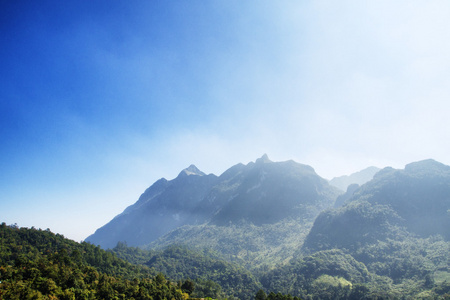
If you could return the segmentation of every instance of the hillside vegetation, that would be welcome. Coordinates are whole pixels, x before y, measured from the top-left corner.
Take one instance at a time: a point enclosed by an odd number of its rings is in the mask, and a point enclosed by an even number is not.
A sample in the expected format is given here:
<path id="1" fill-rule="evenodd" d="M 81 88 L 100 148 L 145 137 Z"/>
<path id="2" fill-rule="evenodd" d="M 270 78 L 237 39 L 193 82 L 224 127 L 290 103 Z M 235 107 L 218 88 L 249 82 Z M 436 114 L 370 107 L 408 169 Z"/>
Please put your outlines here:
<path id="1" fill-rule="evenodd" d="M 180 287 L 168 281 L 161 273 L 157 274 L 154 270 L 144 266 L 137 266 L 118 258 L 113 254 L 87 243 L 77 243 L 64 238 L 63 236 L 46 231 L 32 229 L 11 227 L 2 222 L 0 229 L 0 299 L 128 299 L 187 299 L 188 295 L 182 291 Z"/>
<path id="2" fill-rule="evenodd" d="M 204 294 L 217 298 L 225 297 L 225 293 L 230 296 L 240 299 L 247 299 L 249 295 L 253 295 L 262 287 L 257 279 L 248 271 L 236 264 L 227 262 L 220 258 L 217 253 L 208 250 L 200 251 L 196 251 L 180 246 L 171 246 L 162 251 L 147 251 L 136 248 L 128 248 L 123 244 L 119 243 L 112 251 L 120 257 L 131 258 L 140 257 L 136 263 L 139 263 L 161 272 L 173 280 L 183 280 L 187 278 L 191 279 L 195 284 L 194 296 L 201 296 L 197 291 L 202 290 Z M 141 253 L 137 256 L 133 253 Z"/>

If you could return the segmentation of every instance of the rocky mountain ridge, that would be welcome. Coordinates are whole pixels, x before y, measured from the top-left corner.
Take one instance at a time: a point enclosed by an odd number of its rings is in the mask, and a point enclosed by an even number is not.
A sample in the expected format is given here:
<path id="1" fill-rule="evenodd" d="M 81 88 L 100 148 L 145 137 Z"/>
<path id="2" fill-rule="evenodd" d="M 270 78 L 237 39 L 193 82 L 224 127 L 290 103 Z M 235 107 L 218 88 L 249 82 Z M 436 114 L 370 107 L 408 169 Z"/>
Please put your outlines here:
<path id="1" fill-rule="evenodd" d="M 312 167 L 291 161 L 281 162 L 273 162 L 266 155 L 246 165 L 238 164 L 230 168 L 219 176 L 211 174 L 207 175 L 199 170 L 193 165 L 184 170 L 174 179 L 169 181 L 163 178 L 157 181 L 142 194 L 137 202 L 126 209 L 107 224 L 85 240 L 106 248 L 112 248 L 120 241 L 132 246 L 140 246 L 148 244 L 181 226 L 206 224 L 220 226 L 227 226 L 244 222 L 258 226 L 274 224 L 285 219 L 293 219 L 312 222 L 323 209 L 331 207 L 340 191 L 334 187 L 330 186 L 326 180 L 317 175 Z"/>

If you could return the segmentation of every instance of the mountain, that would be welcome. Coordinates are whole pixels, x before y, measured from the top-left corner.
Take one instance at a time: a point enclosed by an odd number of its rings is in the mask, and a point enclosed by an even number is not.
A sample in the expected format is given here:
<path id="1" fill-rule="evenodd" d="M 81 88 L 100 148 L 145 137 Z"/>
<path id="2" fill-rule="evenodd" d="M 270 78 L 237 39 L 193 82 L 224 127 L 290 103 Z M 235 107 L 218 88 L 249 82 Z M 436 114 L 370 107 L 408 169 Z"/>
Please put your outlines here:
<path id="1" fill-rule="evenodd" d="M 345 204 L 353 195 L 358 189 L 360 186 L 359 184 L 353 183 L 355 184 L 351 184 L 347 187 L 347 191 L 344 194 L 340 195 L 337 197 L 335 202 L 334 207 L 339 207 Z"/>
<path id="2" fill-rule="evenodd" d="M 251 270 L 262 269 L 286 262 L 292 257 L 302 243 L 312 225 L 315 218 L 321 211 L 332 206 L 336 197 L 340 193 L 338 189 L 329 185 L 327 181 L 316 174 L 313 168 L 293 161 L 273 162 L 265 155 L 259 159 L 246 165 L 238 164 L 225 171 L 219 178 L 220 183 L 214 186 L 199 206 L 202 212 L 211 216 L 202 224 L 182 226 L 143 247 L 147 249 L 162 249 L 173 244 L 189 245 L 201 249 L 206 248 L 215 250 L 225 259 L 232 262 L 236 262 Z"/>
<path id="3" fill-rule="evenodd" d="M 111 237 L 108 243 L 117 245 L 112 251 L 122 258 L 169 274 L 172 280 L 190 277 L 197 290 L 192 296 L 213 295 L 217 298 L 253 299 L 257 290 L 258 299 L 263 299 L 265 291 L 268 299 L 283 299 L 280 293 L 308 299 L 449 299 L 450 293 L 450 167 L 433 160 L 425 160 L 406 165 L 404 169 L 385 168 L 379 171 L 367 183 L 349 185 L 345 194 L 316 174 L 313 168 L 291 161 L 273 162 L 265 155 L 254 162 L 234 165 L 219 176 L 205 174 L 192 165 L 172 180 L 161 179 L 148 188 L 137 202 L 102 228 L 101 235 L 96 236 L 100 229 L 92 236 Z M 141 247 L 127 247 L 125 243 L 116 243 L 121 240 Z M 188 291 L 191 284 L 186 281 Z"/>
<path id="4" fill-rule="evenodd" d="M 298 295 L 315 295 L 319 298 L 338 299 L 446 299 L 450 294 L 450 203 L 450 167 L 433 160 L 425 160 L 406 165 L 403 170 L 385 168 L 377 173 L 372 180 L 361 186 L 349 187 L 347 195 L 339 206 L 320 213 L 295 257 L 283 266 L 272 269 L 261 278 L 261 282 L 265 288 Z"/>
<path id="5" fill-rule="evenodd" d="M 107 224 L 100 228 L 92 235 L 87 238 L 86 241 L 107 248 L 113 248 L 120 241 L 126 241 L 129 246 L 137 246 L 145 244 L 182 225 L 189 224 L 193 224 L 205 218 L 200 214 L 196 214 L 194 210 L 214 185 L 218 182 L 218 177 L 212 174 L 207 175 L 200 171 L 193 164 L 187 168 L 181 171 L 175 179 L 169 181 L 163 178 L 157 181 L 142 194 L 136 203 L 125 209 L 124 212 L 117 216 Z"/>
<path id="6" fill-rule="evenodd" d="M 246 257 L 250 260 L 251 253 L 246 250 L 253 250 L 255 257 L 273 251 L 266 244 L 274 244 L 279 251 L 286 253 L 282 256 L 284 260 L 295 251 L 294 245 L 302 241 L 316 216 L 323 210 L 332 206 L 336 198 L 340 193 L 338 189 L 329 185 L 327 181 L 316 174 L 313 168 L 293 161 L 273 162 L 266 155 L 246 165 L 238 164 L 230 168 L 218 177 L 214 175 L 205 175 L 193 166 L 182 171 L 178 177 L 170 181 L 161 179 L 148 188 L 137 202 L 89 237 L 87 241 L 100 245 L 105 248 L 112 248 L 120 241 L 126 241 L 129 246 L 142 246 L 153 242 L 152 246 L 157 248 L 168 243 L 193 244 L 199 247 L 209 246 L 213 243 L 231 260 Z M 291 247 L 289 251 L 283 248 L 283 243 Z M 253 243 L 253 247 L 246 249 L 249 243 Z M 292 231 L 286 232 L 289 227 Z"/>
<path id="7" fill-rule="evenodd" d="M 343 206 L 322 212 L 316 219 L 300 251 L 303 256 L 325 251 L 340 249 L 365 265 L 370 273 L 387 278 L 397 285 L 396 289 L 415 298 L 414 291 L 428 289 L 434 286 L 445 285 L 450 278 L 450 167 L 433 160 L 426 160 L 406 165 L 404 170 L 386 168 L 378 172 L 372 180 L 358 188 Z M 381 289 L 380 285 L 374 289 Z"/>
<path id="8" fill-rule="evenodd" d="M 211 207 L 213 215 L 208 224 L 221 226 L 242 221 L 246 221 L 258 226 L 276 223 L 283 219 L 294 218 L 312 219 L 322 210 L 332 205 L 338 192 L 323 179 L 317 175 L 312 167 L 291 161 L 281 162 L 273 162 L 265 155 L 254 163 L 231 170 L 219 178 L 221 183 L 215 187 L 201 203 L 201 207 Z"/>
<path id="9" fill-rule="evenodd" d="M 353 184 L 356 184 L 361 185 L 371 180 L 374 176 L 380 169 L 376 167 L 372 166 L 355 173 L 354 173 L 350 175 L 346 175 L 338 177 L 331 179 L 329 183 L 334 186 L 344 191 L 346 191 L 349 186 Z"/>
<path id="10" fill-rule="evenodd" d="M 116 245 L 114 249 L 106 251 L 89 243 L 77 243 L 47 231 L 0 225 L 0 299 L 114 299 L 179 299 L 212 297 L 218 299 L 291 299 L 295 296 L 304 299 L 450 299 L 450 167 L 433 160 L 425 160 L 406 165 L 404 169 L 383 168 L 367 183 L 350 185 L 344 194 L 315 173 L 313 168 L 291 161 L 273 162 L 265 155 L 254 162 L 235 165 L 219 176 L 205 174 L 192 165 L 185 169 L 173 180 L 160 179 L 147 189 L 136 202 L 90 237 L 107 245 Z M 141 247 L 129 247 L 121 240 Z"/>
<path id="11" fill-rule="evenodd" d="M 405 234 L 411 234 L 425 238 L 438 234 L 450 241 L 450 167 L 433 160 L 426 160 L 406 165 L 404 170 L 398 170 L 391 168 L 386 168 L 378 172 L 372 180 L 355 191 L 345 206 L 338 209 L 327 211 L 318 216 L 304 246 L 322 249 L 332 247 L 342 248 L 355 247 L 362 243 L 380 240 L 385 240 L 393 235 L 397 235 L 401 230 Z"/>

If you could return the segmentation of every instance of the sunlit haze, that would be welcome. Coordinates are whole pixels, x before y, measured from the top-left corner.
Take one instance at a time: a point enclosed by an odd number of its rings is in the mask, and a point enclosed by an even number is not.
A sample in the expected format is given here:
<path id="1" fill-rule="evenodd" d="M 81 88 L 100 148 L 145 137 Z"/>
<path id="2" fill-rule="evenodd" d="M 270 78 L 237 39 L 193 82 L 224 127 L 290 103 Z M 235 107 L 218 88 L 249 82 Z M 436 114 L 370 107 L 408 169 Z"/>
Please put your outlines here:
<path id="1" fill-rule="evenodd" d="M 173 179 L 183 169 L 194 163 L 203 172 L 219 175 L 232 165 L 254 161 L 266 153 L 272 161 L 292 160 L 312 166 L 319 175 L 327 179 L 356 172 L 369 166 L 402 168 L 410 162 L 431 158 L 450 165 L 450 1 L 202 1 L 2 1 L 0 15 L 0 221 L 21 226 L 49 229 L 80 242 L 137 200 L 140 194 L 159 178 Z"/>

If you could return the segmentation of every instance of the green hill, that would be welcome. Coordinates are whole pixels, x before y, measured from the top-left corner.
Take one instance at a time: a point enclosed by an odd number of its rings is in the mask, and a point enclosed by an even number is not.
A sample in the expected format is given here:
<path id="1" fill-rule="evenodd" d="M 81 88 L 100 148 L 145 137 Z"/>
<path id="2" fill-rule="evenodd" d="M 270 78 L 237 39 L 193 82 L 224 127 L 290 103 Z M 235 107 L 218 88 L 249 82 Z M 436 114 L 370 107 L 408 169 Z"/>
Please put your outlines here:
<path id="1" fill-rule="evenodd" d="M 34 229 L 11 227 L 2 222 L 0 226 L 0 299 L 162 299 L 185 299 L 189 296 L 182 292 L 181 288 L 169 282 L 164 276 L 145 266 L 137 266 L 118 258 L 114 254 L 87 243 L 79 243 L 66 239 L 61 235 Z"/>

